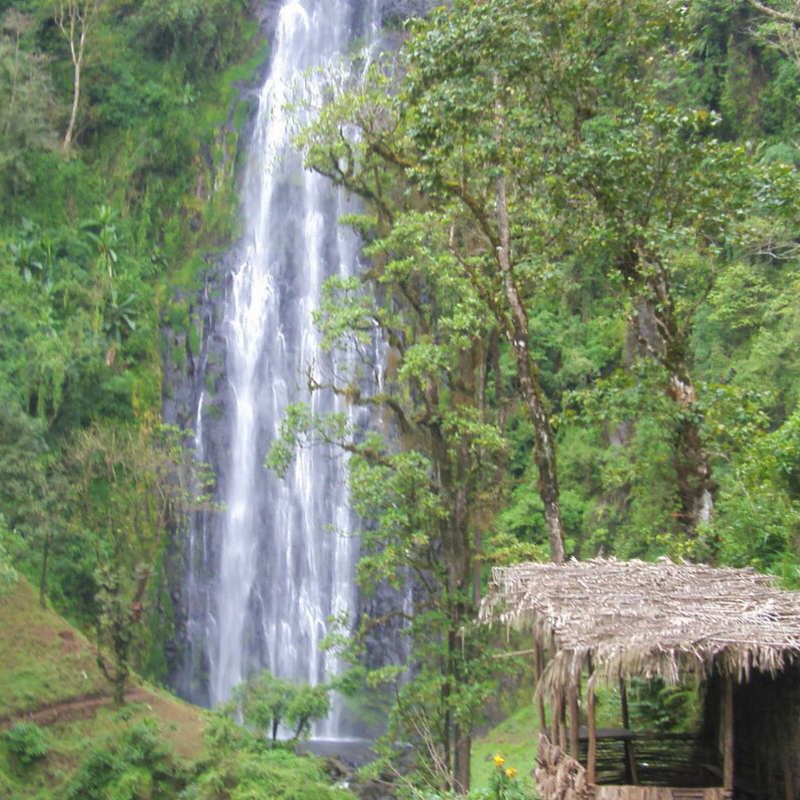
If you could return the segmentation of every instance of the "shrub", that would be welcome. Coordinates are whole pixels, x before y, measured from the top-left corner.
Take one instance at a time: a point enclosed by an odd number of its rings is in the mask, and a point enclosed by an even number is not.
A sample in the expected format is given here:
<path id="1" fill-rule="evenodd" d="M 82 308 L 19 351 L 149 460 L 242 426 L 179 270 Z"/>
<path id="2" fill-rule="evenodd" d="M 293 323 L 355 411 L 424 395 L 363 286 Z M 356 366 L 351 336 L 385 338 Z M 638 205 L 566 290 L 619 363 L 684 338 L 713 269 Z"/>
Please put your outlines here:
<path id="1" fill-rule="evenodd" d="M 67 800 L 106 800 L 110 798 L 130 800 L 166 800 L 174 797 L 185 784 L 186 777 L 176 760 L 170 746 L 163 738 L 157 724 L 151 720 L 144 720 L 132 726 L 114 743 L 107 744 L 92 751 L 78 770 L 67 791 Z"/>
<path id="2" fill-rule="evenodd" d="M 16 723 L 4 736 L 8 751 L 18 763 L 26 767 L 45 757 L 47 753 L 47 744 L 45 734 L 41 727 L 32 722 Z"/>

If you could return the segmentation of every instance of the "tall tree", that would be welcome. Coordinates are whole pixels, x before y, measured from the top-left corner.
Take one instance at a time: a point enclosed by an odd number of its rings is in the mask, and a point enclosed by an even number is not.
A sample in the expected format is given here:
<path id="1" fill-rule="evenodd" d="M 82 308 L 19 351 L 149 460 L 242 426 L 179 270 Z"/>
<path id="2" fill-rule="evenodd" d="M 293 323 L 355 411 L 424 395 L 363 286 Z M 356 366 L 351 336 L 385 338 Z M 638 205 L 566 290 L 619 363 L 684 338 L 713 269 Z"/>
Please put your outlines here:
<path id="1" fill-rule="evenodd" d="M 135 647 L 145 613 L 150 581 L 170 528 L 184 523 L 186 511 L 205 500 L 192 494 L 189 467 L 179 432 L 166 426 L 153 430 L 134 430 L 108 424 L 96 424 L 76 435 L 69 457 L 76 479 L 75 523 L 81 526 L 95 559 L 97 662 L 112 687 L 115 702 L 121 706 L 135 658 Z"/>
<path id="2" fill-rule="evenodd" d="M 700 407 L 690 369 L 689 342 L 692 315 L 683 309 L 684 302 L 701 301 L 707 287 L 699 276 L 691 276 L 692 299 L 675 290 L 675 254 L 684 246 L 704 253 L 707 280 L 713 280 L 714 264 L 727 245 L 750 188 L 742 148 L 724 146 L 714 138 L 714 116 L 674 108 L 669 94 L 673 73 L 680 71 L 679 47 L 686 33 L 685 12 L 679 6 L 642 0 L 588 4 L 566 0 L 553 3 L 521 3 L 491 0 L 480 4 L 462 3 L 437 15 L 408 40 L 397 102 L 379 114 L 358 109 L 350 116 L 364 138 L 366 163 L 373 154 L 396 168 L 434 204 L 456 204 L 462 215 L 452 213 L 452 251 L 497 319 L 515 355 L 520 388 L 536 429 L 535 458 L 554 560 L 560 559 L 558 531 L 563 536 L 554 443 L 532 352 L 526 310 L 552 264 L 581 259 L 594 251 L 620 278 L 632 305 L 655 324 L 637 324 L 646 350 L 659 361 L 667 375 L 666 392 L 676 406 L 675 473 L 684 529 L 691 534 L 712 517 L 715 488 L 709 458 L 702 440 Z"/>
<path id="3" fill-rule="evenodd" d="M 61 0 L 56 6 L 54 18 L 58 27 L 68 44 L 73 71 L 73 96 L 67 129 L 64 136 L 63 148 L 66 153 L 70 150 L 74 138 L 81 93 L 81 81 L 88 38 L 104 0 Z"/>
<path id="4" fill-rule="evenodd" d="M 483 634 L 472 626 L 480 595 L 480 569 L 488 555 L 481 537 L 497 503 L 505 443 L 497 426 L 497 408 L 488 400 L 494 359 L 493 321 L 448 250 L 449 231 L 434 212 L 395 208 L 391 228 L 368 215 L 355 222 L 371 241 L 368 252 L 374 264 L 361 279 L 329 280 L 319 321 L 336 361 L 328 369 L 317 363 L 308 374 L 312 389 L 333 391 L 347 403 L 373 412 L 372 423 L 383 420 L 396 435 L 396 444 L 375 433 L 364 436 L 345 413 L 318 420 L 305 408 L 294 408 L 283 424 L 283 437 L 272 449 L 269 463 L 283 472 L 296 445 L 335 445 L 350 453 L 351 495 L 355 509 L 363 519 L 358 583 L 368 596 L 383 582 L 412 592 L 411 608 L 403 604 L 378 618 L 362 617 L 353 644 L 362 646 L 375 628 L 399 619 L 413 646 L 410 664 L 386 670 L 371 679 L 388 678 L 397 693 L 389 734 L 397 740 L 411 737 L 429 745 L 417 766 L 437 788 L 466 792 L 469 787 L 471 730 L 493 685 Z M 370 359 L 368 345 L 376 330 L 388 348 L 387 367 Z M 377 373 L 379 379 L 365 382 L 365 370 Z M 404 681 L 403 673 L 410 668 L 413 678 Z"/>
<path id="5" fill-rule="evenodd" d="M 548 531 L 551 558 L 556 564 L 564 560 L 564 526 L 561 512 L 555 440 L 526 316 L 526 304 L 537 289 L 537 270 L 543 267 L 541 248 L 546 223 L 527 202 L 537 203 L 524 183 L 532 168 L 520 146 L 524 137 L 524 100 L 517 84 L 535 75 L 540 54 L 538 32 L 529 25 L 530 6 L 504 1 L 483 4 L 457 3 L 452 11 L 443 10 L 417 29 L 404 48 L 396 79 L 387 78 L 383 66 L 373 70 L 371 84 L 326 106 L 318 123 L 303 136 L 310 166 L 375 203 L 385 225 L 392 226 L 394 197 L 387 195 L 386 187 L 399 181 L 415 188 L 421 202 L 438 212 L 440 225 L 449 231 L 448 248 L 464 280 L 486 309 L 514 354 L 520 391 L 535 430 L 533 458 L 538 470 L 538 486 Z M 358 140 L 349 143 L 346 136 L 355 127 Z"/>

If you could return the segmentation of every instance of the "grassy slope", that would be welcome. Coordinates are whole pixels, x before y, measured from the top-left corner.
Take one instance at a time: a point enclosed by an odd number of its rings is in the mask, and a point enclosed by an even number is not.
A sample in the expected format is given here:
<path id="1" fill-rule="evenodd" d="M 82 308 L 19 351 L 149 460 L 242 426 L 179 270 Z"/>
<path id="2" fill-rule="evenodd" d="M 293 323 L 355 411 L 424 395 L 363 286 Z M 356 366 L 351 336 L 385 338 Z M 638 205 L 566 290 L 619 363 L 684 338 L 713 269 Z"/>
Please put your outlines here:
<path id="1" fill-rule="evenodd" d="M 535 765 L 535 759 L 539 733 L 538 722 L 533 705 L 525 702 L 505 720 L 482 737 L 473 741 L 471 781 L 473 789 L 482 789 L 488 787 L 492 772 L 496 769 L 492 761 L 493 755 L 498 754 L 505 758 L 506 766 L 516 768 L 520 778 L 527 781 Z"/>
<path id="2" fill-rule="evenodd" d="M 96 694 L 107 691 L 107 686 L 96 665 L 91 646 L 84 636 L 51 610 L 40 608 L 35 591 L 27 581 L 19 579 L 7 595 L 0 598 L 0 718 L 78 696 Z"/>
<path id="3" fill-rule="evenodd" d="M 539 725 L 538 712 L 532 702 L 524 701 L 501 723 L 473 742 L 471 777 L 472 789 L 486 789 L 495 767 L 491 759 L 498 753 L 505 759 L 505 766 L 517 769 L 520 778 L 533 782 L 530 776 L 534 769 L 539 736 Z M 615 690 L 600 686 L 596 693 L 598 727 L 613 727 L 621 725 L 619 697 Z M 546 711 L 547 719 L 552 719 L 549 706 Z"/>
<path id="4" fill-rule="evenodd" d="M 0 718 L 87 695 L 108 694 L 108 686 L 96 667 L 92 647 L 86 637 L 53 611 L 39 608 L 37 594 L 27 581 L 20 579 L 8 594 L 0 598 Z M 0 746 L 0 797 L 43 800 L 52 797 L 90 750 L 115 737 L 133 720 L 146 716 L 155 717 L 179 754 L 187 760 L 194 760 L 203 753 L 201 711 L 163 692 L 143 686 L 144 699 L 118 710 L 109 706 L 101 708 L 91 718 L 53 724 L 47 728 L 49 753 L 41 764 L 22 774 L 15 771 L 4 749 Z M 506 720 L 474 743 L 472 778 L 474 788 L 486 788 L 493 770 L 492 757 L 498 752 L 525 777 L 533 770 L 538 728 L 533 706 L 525 702 Z"/>
<path id="5" fill-rule="evenodd" d="M 24 579 L 20 579 L 9 593 L 0 597 L 0 718 L 91 695 L 108 694 L 109 688 L 96 667 L 91 645 L 84 636 L 50 609 L 40 609 L 35 591 Z M 202 711 L 163 692 L 136 682 L 141 691 L 141 699 L 118 710 L 109 705 L 97 709 L 89 718 L 58 722 L 47 727 L 48 754 L 40 764 L 22 772 L 14 766 L 4 747 L 0 744 L 0 796 L 5 800 L 48 799 L 56 796 L 79 764 L 91 750 L 113 739 L 133 721 L 146 717 L 155 718 L 179 755 L 186 760 L 195 760 L 204 753 Z"/>

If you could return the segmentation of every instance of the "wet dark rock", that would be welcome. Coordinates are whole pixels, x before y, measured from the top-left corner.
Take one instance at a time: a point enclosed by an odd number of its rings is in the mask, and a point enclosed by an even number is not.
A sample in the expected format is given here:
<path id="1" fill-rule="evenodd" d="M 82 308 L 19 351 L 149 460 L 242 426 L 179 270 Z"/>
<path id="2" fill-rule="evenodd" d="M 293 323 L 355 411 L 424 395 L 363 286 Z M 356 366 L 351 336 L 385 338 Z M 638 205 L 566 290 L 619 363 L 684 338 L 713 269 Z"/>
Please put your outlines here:
<path id="1" fill-rule="evenodd" d="M 382 24 L 390 26 L 399 22 L 413 18 L 426 16 L 432 9 L 445 5 L 444 0 L 383 0 L 381 7 Z"/>

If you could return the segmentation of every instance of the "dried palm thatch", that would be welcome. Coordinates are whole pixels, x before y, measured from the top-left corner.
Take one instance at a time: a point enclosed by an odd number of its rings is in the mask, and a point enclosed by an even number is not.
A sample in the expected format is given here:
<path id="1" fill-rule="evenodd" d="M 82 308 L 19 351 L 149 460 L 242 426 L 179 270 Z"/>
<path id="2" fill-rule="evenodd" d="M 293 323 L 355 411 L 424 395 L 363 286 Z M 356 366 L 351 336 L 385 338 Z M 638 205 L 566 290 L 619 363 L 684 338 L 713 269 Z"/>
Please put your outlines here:
<path id="1" fill-rule="evenodd" d="M 754 669 L 774 675 L 800 659 L 800 593 L 780 590 L 771 578 L 748 569 L 725 569 L 693 564 L 677 564 L 665 559 L 653 563 L 598 559 L 561 565 L 530 563 L 493 569 L 492 583 L 479 611 L 481 622 L 531 629 L 537 641 L 552 655 L 539 689 L 560 692 L 577 682 L 588 661 L 592 665 L 594 678 L 610 682 L 629 677 L 660 677 L 673 685 L 692 672 L 702 679 L 715 671 L 743 683 Z"/>

